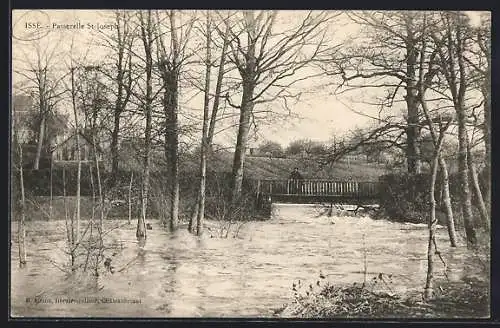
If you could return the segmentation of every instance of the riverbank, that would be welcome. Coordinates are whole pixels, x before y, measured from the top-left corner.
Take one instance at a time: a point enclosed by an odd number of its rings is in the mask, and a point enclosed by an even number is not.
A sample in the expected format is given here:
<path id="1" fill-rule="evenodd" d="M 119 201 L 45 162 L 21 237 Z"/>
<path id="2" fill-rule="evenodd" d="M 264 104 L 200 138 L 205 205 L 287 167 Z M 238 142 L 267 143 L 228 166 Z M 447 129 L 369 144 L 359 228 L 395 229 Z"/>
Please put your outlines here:
<path id="1" fill-rule="evenodd" d="M 434 319 L 473 318 L 489 318 L 489 284 L 484 281 L 473 279 L 468 281 L 456 282 L 441 282 L 437 284 L 437 296 L 432 301 L 424 302 L 421 297 L 421 293 L 416 292 L 405 295 L 397 295 L 385 292 L 375 292 L 361 285 L 341 286 L 326 286 L 319 294 L 296 298 L 292 303 L 274 312 L 279 317 L 314 318 L 430 318 Z"/>
<path id="2" fill-rule="evenodd" d="M 490 296 L 489 255 L 488 248 L 478 247 L 473 252 L 473 263 L 468 263 L 469 268 L 464 268 L 468 273 L 456 280 L 446 279 L 439 279 L 434 282 L 434 295 L 432 299 L 424 302 L 423 295 L 423 290 L 413 289 L 402 293 L 394 292 L 391 288 L 392 276 L 380 273 L 367 281 L 359 283 L 337 285 L 325 280 L 325 276 L 322 273 L 315 283 L 303 286 L 300 281 L 293 284 L 292 289 L 295 291 L 293 301 L 274 311 L 275 316 L 282 318 L 317 318 L 321 319 L 342 318 L 364 318 L 389 319 L 393 318 L 434 319 L 474 319 L 490 317 Z"/>

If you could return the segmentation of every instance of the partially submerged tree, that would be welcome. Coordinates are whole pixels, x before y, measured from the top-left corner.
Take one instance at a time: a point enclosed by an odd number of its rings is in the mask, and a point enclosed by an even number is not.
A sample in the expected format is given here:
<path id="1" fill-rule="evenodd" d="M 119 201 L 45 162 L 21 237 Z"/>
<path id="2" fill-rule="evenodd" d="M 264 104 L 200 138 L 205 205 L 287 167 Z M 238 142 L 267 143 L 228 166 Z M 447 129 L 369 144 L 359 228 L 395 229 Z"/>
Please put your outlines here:
<path id="1" fill-rule="evenodd" d="M 169 10 L 166 15 L 167 20 L 162 20 L 157 11 L 157 21 L 158 23 L 156 40 L 157 46 L 157 63 L 161 79 L 163 95 L 162 103 L 165 119 L 165 127 L 164 131 L 165 141 L 165 157 L 167 162 L 169 187 L 168 188 L 168 194 L 170 214 L 169 226 L 171 231 L 177 229 L 179 218 L 179 135 L 180 131 L 179 122 L 179 95 L 180 89 L 179 80 L 183 67 L 192 54 L 193 49 L 188 49 L 187 45 L 191 32 L 193 24 L 193 20 L 189 19 L 183 22 L 178 26 L 178 14 L 176 10 Z M 161 28 L 162 24 L 169 27 L 168 32 L 164 32 Z"/>
<path id="2" fill-rule="evenodd" d="M 218 71 L 211 114 L 209 110 L 210 102 L 210 75 L 212 64 L 212 53 L 211 48 L 213 44 L 212 30 L 213 18 L 209 16 L 211 12 L 207 12 L 206 32 L 206 39 L 205 74 L 205 80 L 203 88 L 204 95 L 203 108 L 203 121 L 202 136 L 200 152 L 200 185 L 198 190 L 195 204 L 188 227 L 189 231 L 198 235 L 203 234 L 203 222 L 205 214 L 206 184 L 206 166 L 212 154 L 212 145 L 216 124 L 218 117 L 222 86 L 225 72 L 225 65 L 229 40 L 229 29 L 227 25 L 223 35 L 222 48 L 219 59 Z"/>
<path id="3" fill-rule="evenodd" d="M 99 151 L 101 148 L 101 142 L 104 128 L 107 121 L 107 109 L 109 106 L 109 101 L 106 94 L 107 90 L 100 78 L 100 69 L 98 66 L 86 65 L 80 68 L 76 81 L 76 97 L 83 114 L 84 127 L 82 131 L 86 138 L 90 139 L 92 147 L 91 154 L 89 154 L 89 159 L 93 160 L 96 170 L 100 212 L 98 230 L 99 228 L 99 236 L 102 237 L 102 228 L 103 224 L 105 207 L 104 200 L 104 194 L 101 176 L 101 169 Z M 91 180 L 93 174 L 91 170 Z"/>
<path id="4" fill-rule="evenodd" d="M 138 12 L 140 35 L 140 39 L 142 43 L 144 52 L 144 75 L 145 93 L 139 98 L 145 119 L 144 139 L 143 160 L 142 184 L 141 193 L 141 214 L 138 218 L 136 237 L 140 240 L 146 239 L 146 224 L 150 177 L 151 161 L 151 144 L 152 122 L 153 100 L 154 100 L 153 89 L 153 66 L 154 24 L 151 10 Z"/>
<path id="5" fill-rule="evenodd" d="M 434 256 L 438 253 L 435 235 L 436 233 L 437 220 L 436 215 L 436 209 L 435 188 L 439 163 L 441 149 L 444 137 L 444 133 L 452 121 L 448 121 L 443 127 L 440 120 L 437 122 L 440 123 L 439 133 L 438 135 L 433 127 L 433 123 L 428 124 L 430 125 L 435 146 L 430 179 L 429 198 L 430 206 L 428 224 L 429 238 L 428 236 L 427 263 L 427 270 L 426 283 L 424 291 L 424 299 L 428 300 L 433 297 Z M 428 111 L 424 108 L 425 115 L 430 122 L 431 120 Z M 450 233 L 450 239 L 454 244 L 454 240 Z"/>
<path id="6" fill-rule="evenodd" d="M 432 41 L 432 30 L 433 22 L 430 16 L 424 12 L 422 26 L 422 36 L 420 42 L 418 69 L 417 86 L 417 98 L 423 110 L 425 119 L 422 123 L 427 125 L 429 130 L 433 146 L 432 162 L 431 167 L 431 186 L 432 192 L 431 207 L 431 223 L 435 224 L 432 220 L 435 219 L 435 207 L 436 207 L 434 195 L 435 185 L 438 166 L 441 172 L 442 177 L 443 199 L 446 214 L 448 231 L 451 247 L 457 247 L 457 240 L 449 186 L 449 179 L 447 166 L 445 160 L 441 154 L 446 131 L 448 127 L 452 122 L 454 118 L 447 113 L 448 121 L 444 128 L 442 124 L 442 117 L 439 106 L 431 114 L 426 97 L 427 90 L 435 89 L 433 82 L 436 78 L 439 72 L 437 63 L 440 44 L 433 43 L 431 47 L 429 45 Z M 433 235 L 435 227 L 430 225 L 430 234 Z M 436 122 L 440 125 L 438 132 L 435 127 Z M 437 82 L 439 84 L 439 78 Z"/>
<path id="7" fill-rule="evenodd" d="M 208 138 L 209 119 L 210 91 L 211 55 L 211 35 L 212 31 L 210 14 L 207 11 L 206 18 L 206 51 L 205 64 L 206 68 L 205 79 L 205 86 L 203 108 L 203 116 L 202 133 L 200 157 L 200 182 L 198 200 L 198 209 L 196 227 L 196 234 L 201 236 L 203 225 L 205 206 L 206 173 L 208 149 L 209 151 Z M 193 229 L 193 224 L 190 222 L 191 230 Z"/>
<path id="8" fill-rule="evenodd" d="M 440 22 L 442 27 L 442 31 L 433 33 L 432 37 L 437 46 L 440 71 L 444 75 L 447 87 L 451 95 L 452 103 L 456 113 L 458 128 L 458 140 L 459 144 L 458 157 L 458 161 L 461 196 L 461 204 L 467 241 L 474 245 L 477 241 L 472 210 L 471 193 L 469 178 L 469 172 L 467 162 L 467 145 L 468 141 L 467 126 L 467 115 L 466 94 L 468 86 L 467 80 L 468 76 L 464 54 L 466 47 L 467 31 L 465 14 L 458 12 L 446 12 L 440 14 Z"/>
<path id="9" fill-rule="evenodd" d="M 21 268 L 26 266 L 27 262 L 26 249 L 26 233 L 25 212 L 26 202 L 25 195 L 25 191 L 23 161 L 23 144 L 20 142 L 19 133 L 15 127 L 14 135 L 13 139 L 16 147 L 14 153 L 15 155 L 17 152 L 17 165 L 19 173 L 19 181 L 20 199 L 14 201 L 19 201 L 19 208 L 20 210 L 18 224 L 18 233 L 17 237 L 18 241 L 19 257 L 19 265 Z"/>

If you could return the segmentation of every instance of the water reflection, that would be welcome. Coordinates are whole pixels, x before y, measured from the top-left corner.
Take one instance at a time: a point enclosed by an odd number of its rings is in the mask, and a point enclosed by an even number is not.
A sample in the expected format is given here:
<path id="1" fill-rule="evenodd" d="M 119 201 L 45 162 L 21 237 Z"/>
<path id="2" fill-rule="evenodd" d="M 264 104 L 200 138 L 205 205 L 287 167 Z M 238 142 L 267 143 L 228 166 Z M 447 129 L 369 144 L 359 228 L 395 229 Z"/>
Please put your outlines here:
<path id="1" fill-rule="evenodd" d="M 30 238 L 27 268 L 20 270 L 17 265 L 17 245 L 14 240 L 12 250 L 12 313 L 23 316 L 113 316 L 155 317 L 206 316 L 214 317 L 231 316 L 272 316 L 273 310 L 290 300 L 292 282 L 299 280 L 314 284 L 320 272 L 324 273 L 329 281 L 334 284 L 362 282 L 364 278 L 364 257 L 366 261 L 368 279 L 380 273 L 393 275 L 393 290 L 421 289 L 425 281 L 427 233 L 424 225 L 391 223 L 383 220 L 376 221 L 366 217 L 330 217 L 328 213 L 319 215 L 317 207 L 285 205 L 273 208 L 274 218 L 268 221 L 248 223 L 241 228 L 238 238 L 225 239 L 193 236 L 184 229 L 171 233 L 165 231 L 158 222 L 154 222 L 145 242 L 136 241 L 134 224 L 129 226 L 117 221 L 106 221 L 109 231 L 107 242 L 118 250 L 113 258 L 115 273 L 107 272 L 99 277 L 99 291 L 79 287 L 80 282 L 66 279 L 61 271 L 54 267 L 51 262 L 64 263 L 67 259 L 64 251 L 64 234 L 60 222 L 28 222 L 27 228 Z M 464 271 L 464 262 L 469 260 L 465 246 L 452 249 L 448 246 L 446 230 L 440 227 L 437 232 L 440 250 L 447 264 L 446 272 L 451 279 L 459 279 Z M 28 304 L 24 299 L 41 292 L 48 297 L 102 297 L 140 300 L 140 303 L 128 304 L 119 303 L 96 304 Z M 436 265 L 437 278 L 444 276 L 444 266 Z M 468 272 L 474 271 L 474 266 L 467 266 Z M 14 222 L 12 230 L 17 228 Z"/>

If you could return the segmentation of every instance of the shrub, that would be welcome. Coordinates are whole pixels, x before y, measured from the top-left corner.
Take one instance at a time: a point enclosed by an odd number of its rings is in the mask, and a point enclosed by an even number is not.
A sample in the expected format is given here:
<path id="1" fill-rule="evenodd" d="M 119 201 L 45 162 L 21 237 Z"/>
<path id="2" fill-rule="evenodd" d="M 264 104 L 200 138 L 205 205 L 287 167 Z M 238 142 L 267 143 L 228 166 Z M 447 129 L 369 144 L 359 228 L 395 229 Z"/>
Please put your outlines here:
<path id="1" fill-rule="evenodd" d="M 380 207 L 389 218 L 394 220 L 417 223 L 422 223 L 426 221 L 428 198 L 428 175 L 424 174 L 412 175 L 405 172 L 400 174 L 389 174 L 380 177 L 379 193 Z"/>

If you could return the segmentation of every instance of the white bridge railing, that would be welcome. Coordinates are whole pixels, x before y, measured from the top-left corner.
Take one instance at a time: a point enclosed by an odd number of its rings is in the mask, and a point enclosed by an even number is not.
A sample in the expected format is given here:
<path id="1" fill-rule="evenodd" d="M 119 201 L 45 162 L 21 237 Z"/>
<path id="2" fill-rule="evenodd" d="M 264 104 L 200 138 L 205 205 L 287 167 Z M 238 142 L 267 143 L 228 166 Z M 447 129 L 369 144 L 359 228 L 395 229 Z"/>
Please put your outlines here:
<path id="1" fill-rule="evenodd" d="M 270 195 L 286 195 L 309 196 L 338 196 L 366 198 L 376 197 L 378 193 L 378 182 L 339 181 L 322 179 L 306 179 L 302 180 L 258 180 L 257 193 L 260 193 Z"/>

